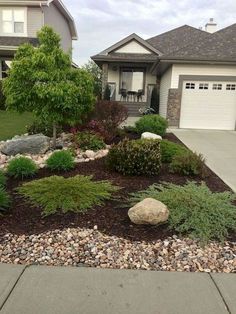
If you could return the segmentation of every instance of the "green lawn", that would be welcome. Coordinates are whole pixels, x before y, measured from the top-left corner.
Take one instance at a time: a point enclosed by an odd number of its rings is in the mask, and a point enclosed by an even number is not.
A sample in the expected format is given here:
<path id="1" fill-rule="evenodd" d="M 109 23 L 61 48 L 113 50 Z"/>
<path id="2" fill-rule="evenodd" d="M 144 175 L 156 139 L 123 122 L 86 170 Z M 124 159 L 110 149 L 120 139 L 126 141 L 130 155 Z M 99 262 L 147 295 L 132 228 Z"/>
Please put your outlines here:
<path id="1" fill-rule="evenodd" d="M 9 139 L 16 135 L 20 135 L 26 133 L 26 126 L 31 124 L 34 119 L 32 113 L 28 113 L 20 114 L 13 112 L 5 111 L 1 111 L 0 109 L 0 140 L 4 140 Z"/>

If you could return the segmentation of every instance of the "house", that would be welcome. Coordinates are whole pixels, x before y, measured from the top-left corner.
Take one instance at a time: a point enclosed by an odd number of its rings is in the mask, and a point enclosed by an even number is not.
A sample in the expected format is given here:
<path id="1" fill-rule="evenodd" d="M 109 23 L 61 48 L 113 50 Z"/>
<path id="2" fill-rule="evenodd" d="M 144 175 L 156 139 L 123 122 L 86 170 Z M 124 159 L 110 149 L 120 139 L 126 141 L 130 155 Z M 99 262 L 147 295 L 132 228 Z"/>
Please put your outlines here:
<path id="1" fill-rule="evenodd" d="M 204 30 L 185 25 L 146 40 L 142 39 L 137 34 L 133 34 L 91 58 L 103 69 L 103 90 L 108 83 L 111 90 L 111 98 L 126 104 L 132 115 L 137 115 L 140 107 L 150 105 L 150 98 L 153 87 L 157 86 L 159 93 L 159 112 L 161 116 L 167 118 L 170 126 L 184 128 L 211 129 L 235 130 L 236 112 L 236 24 L 217 31 L 217 25 L 211 18 Z"/>
<path id="2" fill-rule="evenodd" d="M 1 0 L 0 5 L 0 80 L 6 76 L 6 71 L 9 67 L 12 59 L 19 45 L 28 42 L 36 46 L 37 44 L 37 40 L 36 36 L 38 31 L 45 25 L 51 26 L 61 37 L 61 45 L 65 52 L 72 52 L 72 40 L 77 40 L 77 33 L 75 24 L 73 19 L 61 0 Z"/>

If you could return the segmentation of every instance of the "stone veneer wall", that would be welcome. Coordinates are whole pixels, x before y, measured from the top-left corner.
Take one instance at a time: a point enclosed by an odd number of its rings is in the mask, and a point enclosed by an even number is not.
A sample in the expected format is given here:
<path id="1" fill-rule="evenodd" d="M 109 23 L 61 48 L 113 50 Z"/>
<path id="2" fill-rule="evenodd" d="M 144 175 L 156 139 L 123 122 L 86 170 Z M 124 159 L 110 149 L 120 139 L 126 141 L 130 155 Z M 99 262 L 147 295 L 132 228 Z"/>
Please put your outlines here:
<path id="1" fill-rule="evenodd" d="M 168 99 L 167 108 L 167 119 L 170 127 L 179 127 L 180 118 L 181 100 L 181 94 L 179 90 L 180 89 L 169 89 Z"/>
<path id="2" fill-rule="evenodd" d="M 102 95 L 104 95 L 105 89 L 108 82 L 108 63 L 104 63 L 102 66 Z"/>

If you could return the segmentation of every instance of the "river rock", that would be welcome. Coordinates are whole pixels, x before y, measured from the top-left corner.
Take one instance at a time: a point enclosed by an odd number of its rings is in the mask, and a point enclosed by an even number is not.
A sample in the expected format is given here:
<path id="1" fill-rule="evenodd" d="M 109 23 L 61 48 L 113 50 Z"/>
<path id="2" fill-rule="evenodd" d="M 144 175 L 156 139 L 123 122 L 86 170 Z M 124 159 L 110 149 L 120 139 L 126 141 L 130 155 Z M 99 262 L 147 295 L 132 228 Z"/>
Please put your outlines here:
<path id="1" fill-rule="evenodd" d="M 6 155 L 12 155 L 14 156 L 18 154 L 43 154 L 49 149 L 50 143 L 50 138 L 41 134 L 35 134 L 37 135 L 21 136 L 17 137 L 7 141 L 4 144 L 1 148 L 1 152 Z"/>
<path id="2" fill-rule="evenodd" d="M 151 198 L 147 198 L 142 201 L 136 204 L 136 205 L 129 209 L 128 214 L 129 217 L 132 222 L 136 224 L 157 225 L 164 222 L 168 220 L 169 215 L 169 211 L 166 205 L 159 201 L 155 199 Z"/>

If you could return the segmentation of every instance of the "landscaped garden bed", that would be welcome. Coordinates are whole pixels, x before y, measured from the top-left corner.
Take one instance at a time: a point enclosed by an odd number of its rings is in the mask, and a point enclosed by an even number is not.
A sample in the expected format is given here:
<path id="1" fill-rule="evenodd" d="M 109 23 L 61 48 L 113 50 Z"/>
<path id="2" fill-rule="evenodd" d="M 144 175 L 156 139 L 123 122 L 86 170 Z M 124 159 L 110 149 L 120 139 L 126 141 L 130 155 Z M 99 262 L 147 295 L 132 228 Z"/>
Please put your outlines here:
<path id="1" fill-rule="evenodd" d="M 204 246 L 199 241 L 188 238 L 177 236 L 175 232 L 168 229 L 168 225 L 153 226 L 147 225 L 136 225 L 131 222 L 127 214 L 128 210 L 126 202 L 130 194 L 147 188 L 154 183 L 167 182 L 183 185 L 190 179 L 200 183 L 203 178 L 196 176 L 192 177 L 171 173 L 167 164 L 162 165 L 159 175 L 149 176 L 125 176 L 109 169 L 105 158 L 77 164 L 75 168 L 67 172 L 52 172 L 46 168 L 40 170 L 34 180 L 54 175 L 61 175 L 66 178 L 78 175 L 93 176 L 93 181 L 104 180 L 109 180 L 112 184 L 122 188 L 113 194 L 114 199 L 106 200 L 103 206 L 96 206 L 84 213 L 78 213 L 54 214 L 43 218 L 41 208 L 30 204 L 28 200 L 17 194 L 15 189 L 22 184 L 22 180 L 12 179 L 7 181 L 7 188 L 12 198 L 12 203 L 8 213 L 0 218 L 1 237 L 0 242 L 0 262 L 35 263 L 53 265 L 81 265 L 120 268 L 134 268 L 164 270 L 233 272 L 236 268 L 235 256 L 236 254 L 235 233 L 231 233 L 226 241 L 221 243 L 211 242 Z M 208 187 L 215 192 L 221 192 L 230 190 L 227 185 L 210 170 L 206 168 L 206 175 L 204 179 Z M 165 136 L 175 142 L 179 142 L 172 134 Z M 24 181 L 30 182 L 32 179 Z"/>

